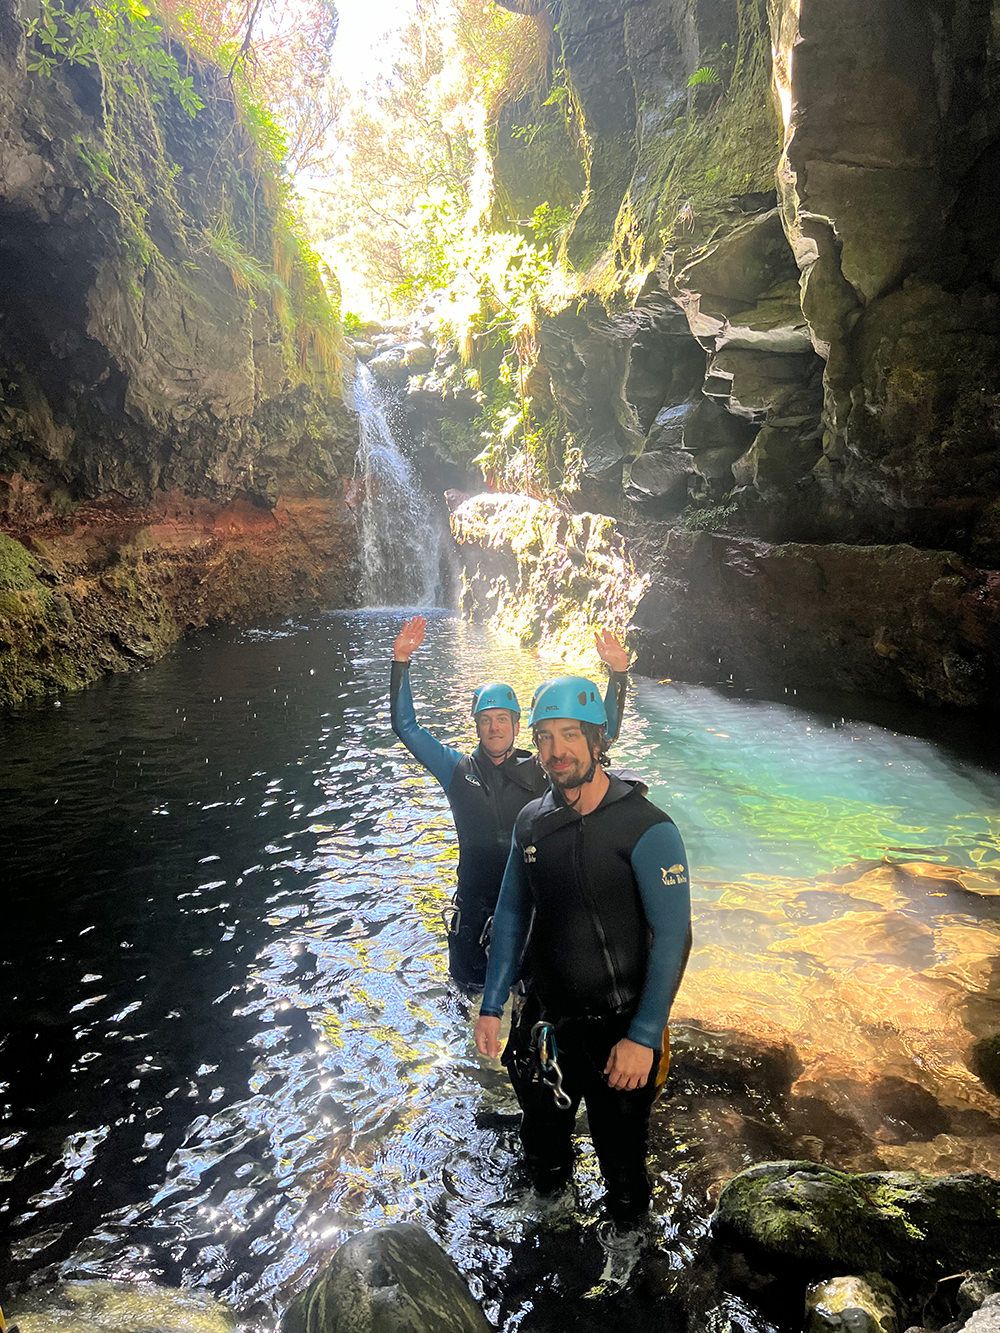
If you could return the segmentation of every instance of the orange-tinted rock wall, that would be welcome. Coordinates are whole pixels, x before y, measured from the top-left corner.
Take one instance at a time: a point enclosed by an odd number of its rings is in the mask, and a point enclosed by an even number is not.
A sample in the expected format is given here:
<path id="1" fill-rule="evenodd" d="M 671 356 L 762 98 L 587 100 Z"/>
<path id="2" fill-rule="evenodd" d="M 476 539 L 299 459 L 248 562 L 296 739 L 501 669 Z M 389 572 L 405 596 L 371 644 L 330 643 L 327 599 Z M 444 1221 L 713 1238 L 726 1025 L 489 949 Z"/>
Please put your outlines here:
<path id="1" fill-rule="evenodd" d="M 239 499 L 222 504 L 170 491 L 141 506 L 111 496 L 81 504 L 66 518 L 28 510 L 29 489 L 8 478 L 6 487 L 20 498 L 20 515 L 8 513 L 0 548 L 0 704 L 14 704 L 34 695 L 87 685 L 106 672 L 146 666 L 187 632 L 223 621 L 241 623 L 302 607 L 350 604 L 356 584 L 352 483 L 344 483 L 329 497 L 281 497 L 272 509 Z"/>

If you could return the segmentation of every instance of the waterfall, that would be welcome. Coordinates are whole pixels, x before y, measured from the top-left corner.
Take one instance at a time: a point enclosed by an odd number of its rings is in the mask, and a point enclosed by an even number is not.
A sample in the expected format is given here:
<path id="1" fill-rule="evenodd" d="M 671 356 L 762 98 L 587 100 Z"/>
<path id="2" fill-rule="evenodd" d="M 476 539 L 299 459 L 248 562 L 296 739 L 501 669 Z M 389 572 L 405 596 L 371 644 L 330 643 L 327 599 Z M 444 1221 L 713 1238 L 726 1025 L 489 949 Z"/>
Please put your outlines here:
<path id="1" fill-rule="evenodd" d="M 361 513 L 361 601 L 364 606 L 433 607 L 449 599 L 452 582 L 451 540 L 445 513 L 422 488 L 412 463 L 403 454 L 390 427 L 387 401 L 367 366 L 358 363 L 352 386 L 353 404 L 360 421 L 358 467 L 363 486 Z"/>

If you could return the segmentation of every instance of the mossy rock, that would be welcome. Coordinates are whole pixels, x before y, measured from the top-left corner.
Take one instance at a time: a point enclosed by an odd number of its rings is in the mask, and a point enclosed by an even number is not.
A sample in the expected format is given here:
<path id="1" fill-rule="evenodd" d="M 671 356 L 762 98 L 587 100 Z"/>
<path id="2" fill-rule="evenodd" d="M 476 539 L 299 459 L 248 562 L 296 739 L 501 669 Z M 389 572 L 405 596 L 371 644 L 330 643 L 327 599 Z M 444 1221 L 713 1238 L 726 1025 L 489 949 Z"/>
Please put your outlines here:
<path id="1" fill-rule="evenodd" d="M 1000 1181 L 980 1174 L 931 1178 L 909 1173 L 877 1173 L 854 1175 L 812 1162 L 789 1161 L 765 1163 L 740 1173 L 723 1189 L 713 1221 L 713 1234 L 722 1245 L 744 1252 L 752 1263 L 770 1272 L 792 1271 L 805 1277 L 836 1273 L 874 1271 L 890 1277 L 933 1277 L 940 1273 L 988 1266 L 1000 1251 Z"/>
<path id="2" fill-rule="evenodd" d="M 18 541 L 0 532 L 0 593 L 37 591 L 39 586 L 36 574 L 38 563 L 28 550 Z"/>

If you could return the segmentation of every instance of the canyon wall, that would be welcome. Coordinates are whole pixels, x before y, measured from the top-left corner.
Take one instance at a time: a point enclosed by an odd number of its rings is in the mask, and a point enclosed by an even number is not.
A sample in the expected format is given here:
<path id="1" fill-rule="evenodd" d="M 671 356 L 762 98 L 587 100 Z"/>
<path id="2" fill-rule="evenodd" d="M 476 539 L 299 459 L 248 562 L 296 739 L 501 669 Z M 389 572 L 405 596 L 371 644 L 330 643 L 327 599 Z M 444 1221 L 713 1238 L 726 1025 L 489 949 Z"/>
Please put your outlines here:
<path id="1" fill-rule="evenodd" d="M 143 82 L 126 61 L 118 77 L 139 78 L 134 97 L 94 65 L 64 61 L 38 70 L 39 45 L 29 36 L 31 6 L 0 0 L 0 704 L 92 680 L 103 671 L 147 663 L 187 629 L 222 619 L 244 620 L 317 600 L 345 604 L 355 584 L 351 480 L 358 429 L 337 388 L 332 307 L 313 323 L 290 307 L 302 293 L 318 308 L 324 299 L 283 214 L 273 171 L 263 165 L 224 71 L 173 42 L 169 47 L 201 108 L 194 110 L 168 81 Z"/>

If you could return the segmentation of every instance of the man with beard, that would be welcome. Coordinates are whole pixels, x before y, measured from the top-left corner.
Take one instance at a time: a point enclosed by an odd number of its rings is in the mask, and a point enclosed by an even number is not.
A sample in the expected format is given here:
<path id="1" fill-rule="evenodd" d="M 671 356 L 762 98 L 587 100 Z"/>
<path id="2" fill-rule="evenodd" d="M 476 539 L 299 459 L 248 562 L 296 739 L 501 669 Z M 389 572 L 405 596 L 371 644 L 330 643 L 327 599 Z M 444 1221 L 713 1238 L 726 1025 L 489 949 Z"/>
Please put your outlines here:
<path id="1" fill-rule="evenodd" d="M 527 997 L 514 1023 L 503 1058 L 522 1110 L 521 1139 L 532 1182 L 541 1194 L 561 1189 L 572 1175 L 572 1131 L 580 1101 L 584 1100 L 614 1224 L 626 1228 L 636 1225 L 649 1209 L 650 1189 L 646 1166 L 649 1114 L 669 1060 L 667 1020 L 690 950 L 690 897 L 686 856 L 681 838 L 669 816 L 645 798 L 645 787 L 636 779 L 607 772 L 605 710 L 595 683 L 578 676 L 549 681 L 537 689 L 529 716 L 540 763 L 551 782 L 550 792 L 526 805 L 517 818 L 495 918 L 485 991 L 475 1031 L 476 1046 L 485 1056 L 498 1057 L 500 1018 L 509 990 L 522 972 L 531 979 Z"/>
<path id="2" fill-rule="evenodd" d="M 454 818 L 459 845 L 458 883 L 454 903 L 448 914 L 449 969 L 454 980 L 464 992 L 481 992 L 486 974 L 486 927 L 494 912 L 509 851 L 514 820 L 525 804 L 548 788 L 545 775 L 531 752 L 515 748 L 522 712 L 513 688 L 501 681 L 481 685 L 473 694 L 472 714 L 478 737 L 478 746 L 467 755 L 441 743 L 417 722 L 409 679 L 409 660 L 425 639 L 426 619 L 417 615 L 404 623 L 394 643 L 390 690 L 390 710 L 392 730 L 416 758 L 443 786 Z M 604 707 L 616 736 L 620 727 L 627 681 L 628 653 L 612 632 L 602 631 L 594 636 L 598 654 L 611 672 Z"/>

